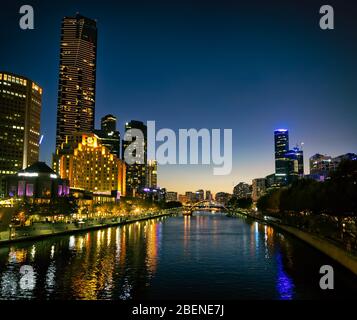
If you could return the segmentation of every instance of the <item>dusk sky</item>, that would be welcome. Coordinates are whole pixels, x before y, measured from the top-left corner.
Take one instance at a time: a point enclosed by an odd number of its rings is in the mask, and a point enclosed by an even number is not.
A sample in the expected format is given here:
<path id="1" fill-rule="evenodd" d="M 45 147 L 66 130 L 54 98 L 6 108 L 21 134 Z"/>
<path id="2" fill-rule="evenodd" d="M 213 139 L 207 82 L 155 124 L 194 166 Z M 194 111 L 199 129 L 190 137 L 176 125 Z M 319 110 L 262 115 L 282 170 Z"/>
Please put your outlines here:
<path id="1" fill-rule="evenodd" d="M 334 156 L 349 152 L 357 152 L 357 1 L 268 1 L 180 1 L 9 1 L 1 4 L 0 17 L 0 70 L 27 76 L 44 88 L 41 129 L 44 138 L 41 148 L 41 159 L 51 165 L 51 155 L 54 151 L 55 140 L 61 19 L 65 16 L 73 16 L 78 12 L 90 18 L 97 19 L 98 37 L 96 124 L 98 128 L 102 116 L 111 113 L 119 118 L 119 129 L 123 135 L 125 122 L 132 120 L 156 120 L 158 128 L 184 129 L 221 128 L 233 129 L 233 170 L 230 176 L 214 176 L 211 166 L 159 166 L 159 185 L 178 192 L 201 189 L 231 192 L 234 184 L 243 181 L 251 183 L 251 179 L 262 177 L 274 172 L 274 128 L 289 128 L 291 146 L 304 141 L 305 173 L 309 171 L 308 158 L 317 152 Z M 335 30 L 322 31 L 319 27 L 319 7 L 325 4 L 331 4 L 335 10 Z M 24 4 L 33 5 L 35 12 L 35 30 L 24 31 L 19 28 L 19 7 Z"/>

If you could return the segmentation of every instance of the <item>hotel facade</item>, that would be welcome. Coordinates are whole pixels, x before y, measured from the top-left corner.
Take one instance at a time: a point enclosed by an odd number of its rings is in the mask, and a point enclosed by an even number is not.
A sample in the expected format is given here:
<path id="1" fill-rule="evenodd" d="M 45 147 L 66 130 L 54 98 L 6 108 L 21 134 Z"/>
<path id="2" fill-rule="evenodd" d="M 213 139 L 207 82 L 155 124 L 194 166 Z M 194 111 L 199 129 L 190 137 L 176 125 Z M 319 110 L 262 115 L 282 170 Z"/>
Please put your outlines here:
<path id="1" fill-rule="evenodd" d="M 125 196 L 126 184 L 126 173 L 125 163 L 119 159 L 116 155 L 110 152 L 110 149 L 103 145 L 99 137 L 93 133 L 88 133 L 75 136 L 69 143 L 63 143 L 61 149 L 59 150 L 58 167 L 61 178 L 68 179 L 71 189 L 87 191 L 91 192 L 95 195 L 110 196 L 114 194 L 118 197 Z"/>

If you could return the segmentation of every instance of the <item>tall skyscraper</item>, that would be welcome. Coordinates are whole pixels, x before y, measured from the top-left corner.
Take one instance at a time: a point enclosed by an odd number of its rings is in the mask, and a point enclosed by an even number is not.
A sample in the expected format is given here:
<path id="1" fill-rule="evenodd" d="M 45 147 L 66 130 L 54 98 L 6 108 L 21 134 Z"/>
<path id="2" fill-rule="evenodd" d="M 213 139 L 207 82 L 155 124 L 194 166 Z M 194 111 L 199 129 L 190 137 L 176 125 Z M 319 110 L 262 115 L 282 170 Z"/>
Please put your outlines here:
<path id="1" fill-rule="evenodd" d="M 157 188 L 158 185 L 157 180 L 157 161 L 155 160 L 149 160 L 147 166 L 147 170 L 146 177 L 147 181 L 146 183 L 146 187 L 151 188 Z"/>
<path id="2" fill-rule="evenodd" d="M 66 136 L 71 136 L 75 133 L 82 132 L 92 132 L 94 128 L 95 114 L 96 72 L 97 48 L 97 32 L 96 21 L 89 19 L 78 14 L 74 17 L 65 17 L 62 22 L 61 33 L 59 79 L 58 94 L 57 117 L 56 140 L 56 149 L 60 148 L 62 143 L 66 141 Z"/>
<path id="3" fill-rule="evenodd" d="M 101 144 L 105 146 L 114 154 L 119 158 L 121 153 L 120 150 L 120 132 L 116 130 L 116 125 L 117 121 L 116 117 L 112 115 L 105 115 L 101 120 L 101 129 L 99 130 L 94 130 L 95 134 L 100 138 L 101 142 Z"/>
<path id="4" fill-rule="evenodd" d="M 0 72 L 0 106 L 1 110 L 0 115 L 0 177 L 1 181 L 0 188 L 0 196 L 4 196 L 5 185 L 4 184 L 4 176 L 14 174 L 20 170 L 26 168 L 39 160 L 40 128 L 40 119 L 42 100 L 42 89 L 30 79 L 21 76 L 6 72 Z"/>
<path id="5" fill-rule="evenodd" d="M 275 149 L 275 184 L 278 186 L 283 186 L 291 183 L 295 181 L 299 178 L 303 177 L 304 173 L 304 164 L 303 153 L 302 149 L 296 147 L 292 150 L 289 150 L 289 134 L 287 129 L 278 129 L 274 131 Z"/>
<path id="6" fill-rule="evenodd" d="M 132 136 L 132 141 L 127 141 L 123 140 L 122 146 L 122 159 L 126 161 L 126 192 L 127 196 L 135 196 L 138 191 L 144 189 L 146 185 L 147 181 L 146 177 L 147 171 L 147 126 L 142 122 L 133 120 L 125 124 L 125 134 L 130 139 L 130 132 L 132 132 L 128 130 L 135 129 L 140 130 L 143 136 L 143 139 L 136 139 L 136 137 Z M 135 156 L 139 159 L 136 163 L 132 164 L 127 163 L 125 156 L 125 151 L 129 145 L 135 142 L 137 147 L 143 148 L 144 154 L 139 155 L 134 152 L 133 156 Z"/>
<path id="7" fill-rule="evenodd" d="M 289 167 L 289 160 L 286 156 L 286 154 L 289 150 L 289 134 L 287 129 L 278 129 L 274 131 L 275 153 L 275 172 L 277 181 L 279 185 L 285 185 L 288 183 Z"/>

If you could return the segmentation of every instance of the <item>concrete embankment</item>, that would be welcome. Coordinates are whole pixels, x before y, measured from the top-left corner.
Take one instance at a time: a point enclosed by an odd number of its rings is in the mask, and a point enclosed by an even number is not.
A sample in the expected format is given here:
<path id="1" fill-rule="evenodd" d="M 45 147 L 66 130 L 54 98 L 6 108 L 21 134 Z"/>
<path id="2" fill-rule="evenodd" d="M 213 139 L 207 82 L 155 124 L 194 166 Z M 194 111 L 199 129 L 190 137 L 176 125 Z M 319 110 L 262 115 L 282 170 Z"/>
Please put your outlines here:
<path id="1" fill-rule="evenodd" d="M 128 224 L 142 221 L 147 220 L 159 218 L 177 213 L 175 212 L 169 212 L 155 214 L 124 220 L 104 223 L 87 225 L 82 225 L 81 227 L 77 227 L 73 224 L 69 225 L 65 225 L 62 229 L 58 228 L 56 230 L 56 225 L 50 227 L 45 229 L 46 230 L 41 230 L 37 227 L 36 231 L 31 232 L 31 234 L 25 236 L 21 236 L 10 240 L 8 239 L 0 239 L 0 246 L 12 244 L 13 243 L 30 241 L 37 240 L 50 237 L 57 236 L 72 234 L 87 232 L 92 230 L 96 230 Z M 8 230 L 5 234 L 9 234 Z"/>
<path id="2" fill-rule="evenodd" d="M 282 224 L 277 222 L 261 219 L 244 212 L 240 212 L 238 213 L 267 224 L 280 229 L 291 234 L 297 238 L 307 243 L 339 263 L 357 275 L 357 256 L 340 247 L 333 243 L 329 240 L 315 234 L 300 230 L 300 229 Z"/>

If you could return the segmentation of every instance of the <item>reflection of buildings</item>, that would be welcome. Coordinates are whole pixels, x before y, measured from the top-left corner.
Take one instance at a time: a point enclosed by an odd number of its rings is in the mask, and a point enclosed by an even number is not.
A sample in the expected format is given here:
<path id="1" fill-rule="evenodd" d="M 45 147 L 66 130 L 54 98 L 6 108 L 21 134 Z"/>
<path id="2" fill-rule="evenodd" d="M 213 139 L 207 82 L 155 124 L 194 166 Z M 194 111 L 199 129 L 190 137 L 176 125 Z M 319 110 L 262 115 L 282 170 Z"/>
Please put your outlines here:
<path id="1" fill-rule="evenodd" d="M 5 176 L 15 174 L 18 170 L 23 169 L 36 162 L 39 158 L 40 128 L 40 119 L 42 95 L 42 89 L 35 83 L 29 79 L 15 74 L 0 72 L 0 104 L 1 108 L 0 119 L 0 196 L 3 196 L 5 192 Z"/>
<path id="2" fill-rule="evenodd" d="M 57 197 L 68 196 L 69 194 L 69 184 L 67 180 L 62 179 L 50 168 L 43 162 L 37 162 L 27 168 L 19 171 L 16 175 L 8 176 L 6 180 L 6 195 L 12 197 L 25 198 L 40 201 Z"/>
<path id="3" fill-rule="evenodd" d="M 56 144 L 56 149 L 61 148 L 62 143 L 65 143 L 69 136 L 73 136 L 75 133 L 92 132 L 94 128 L 95 108 L 96 78 L 97 35 L 96 21 L 83 17 L 78 14 L 74 17 L 65 17 L 62 22 L 61 33 L 60 60 L 57 115 Z"/>
<path id="4" fill-rule="evenodd" d="M 125 195 L 125 165 L 116 155 L 111 153 L 109 149 L 102 144 L 100 139 L 94 134 L 84 134 L 76 137 L 79 142 L 63 144 L 59 153 L 59 167 L 61 177 L 69 180 L 70 188 L 84 190 L 92 192 L 106 194 L 110 195 L 114 192 L 118 192 L 122 195 Z"/>
<path id="5" fill-rule="evenodd" d="M 21 248 L 14 247 L 4 251 L 0 255 L 0 297 L 21 299 L 25 298 L 68 299 L 83 299 L 87 300 L 110 299 L 134 299 L 142 296 L 142 290 L 147 286 L 157 269 L 161 238 L 161 223 L 157 219 L 115 228 L 111 228 L 90 232 L 85 235 L 73 235 L 58 241 L 44 241 L 38 246 L 32 245 Z M 36 273 L 30 274 L 32 285 L 31 290 L 21 290 L 19 284 L 19 267 L 24 264 L 41 265 L 41 268 L 36 268 Z"/>
<path id="6" fill-rule="evenodd" d="M 161 224 L 159 223 L 151 223 L 151 221 L 146 223 L 147 243 L 147 257 L 146 262 L 149 273 L 150 271 L 150 276 L 153 276 L 156 271 L 158 262 L 159 247 L 161 234 Z"/>

